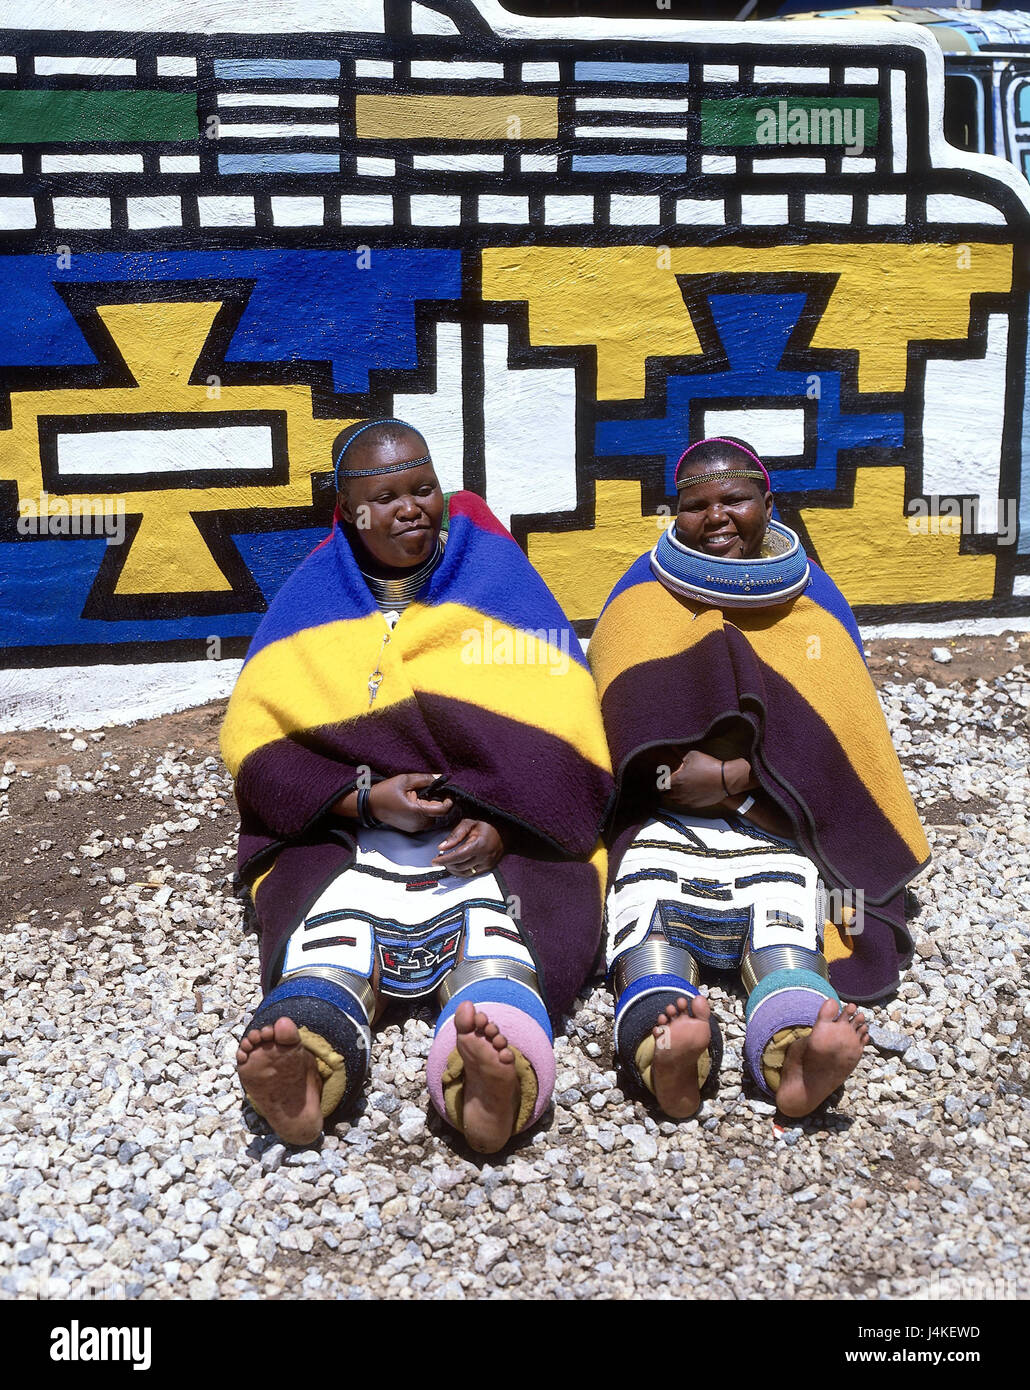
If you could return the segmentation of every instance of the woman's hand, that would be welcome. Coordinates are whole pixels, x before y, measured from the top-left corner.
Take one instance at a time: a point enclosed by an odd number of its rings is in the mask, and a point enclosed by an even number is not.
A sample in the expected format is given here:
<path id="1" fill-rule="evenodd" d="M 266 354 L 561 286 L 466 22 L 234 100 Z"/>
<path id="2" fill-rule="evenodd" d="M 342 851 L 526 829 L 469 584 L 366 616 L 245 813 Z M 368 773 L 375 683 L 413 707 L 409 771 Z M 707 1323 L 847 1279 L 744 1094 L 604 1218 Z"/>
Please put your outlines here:
<path id="1" fill-rule="evenodd" d="M 368 806 L 372 816 L 386 826 L 408 833 L 418 833 L 446 820 L 455 805 L 452 797 L 439 801 L 421 801 L 417 794 L 436 780 L 437 774 L 431 773 L 398 774 L 372 785 L 369 792 Z M 335 803 L 332 809 L 336 814 L 356 818 L 356 794 L 352 791 Z"/>
<path id="2" fill-rule="evenodd" d="M 460 821 L 438 847 L 439 851 L 432 862 L 459 876 L 470 876 L 491 870 L 503 856 L 505 848 L 501 833 L 487 821 L 465 818 Z"/>
<path id="3" fill-rule="evenodd" d="M 736 796 L 757 786 L 749 761 L 743 758 L 723 760 L 694 748 L 685 754 L 680 764 L 671 774 L 669 787 L 663 791 L 660 800 L 668 808 L 693 811 L 725 809 L 729 806 L 728 796 Z"/>

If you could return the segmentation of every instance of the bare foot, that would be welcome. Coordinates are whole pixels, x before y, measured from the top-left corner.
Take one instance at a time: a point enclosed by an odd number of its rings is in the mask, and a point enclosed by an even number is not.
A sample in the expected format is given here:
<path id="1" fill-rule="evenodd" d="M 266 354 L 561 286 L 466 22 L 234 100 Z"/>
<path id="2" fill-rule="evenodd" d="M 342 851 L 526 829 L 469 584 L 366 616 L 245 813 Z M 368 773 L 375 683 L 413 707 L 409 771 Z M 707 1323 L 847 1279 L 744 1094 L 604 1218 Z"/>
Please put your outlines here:
<path id="1" fill-rule="evenodd" d="M 672 1118 L 685 1118 L 695 1114 L 700 1104 L 697 1062 L 711 1042 L 710 1007 L 706 999 L 698 994 L 689 1001 L 682 996 L 658 1016 L 658 1024 L 653 1031 L 656 1043 L 652 1068 L 652 1080 L 656 1097 L 663 1111 Z"/>
<path id="2" fill-rule="evenodd" d="M 864 1017 L 853 1003 L 842 1006 L 838 1018 L 838 1003 L 828 998 L 820 1009 L 810 1037 L 795 1041 L 787 1051 L 783 1066 L 781 1083 L 776 1094 L 777 1106 L 784 1115 L 797 1118 L 808 1115 L 842 1084 L 855 1068 L 868 1039 L 868 1027 Z"/>
<path id="3" fill-rule="evenodd" d="M 515 1126 L 520 1089 L 514 1063 L 514 1056 L 499 1028 L 469 1002 L 464 1002 L 456 1010 L 457 1048 L 464 1062 L 463 1132 L 470 1147 L 480 1153 L 494 1153 L 501 1149 L 511 1136 Z"/>
<path id="4" fill-rule="evenodd" d="M 313 1055 L 302 1046 L 297 1026 L 289 1017 L 279 1017 L 274 1024 L 251 1030 L 242 1041 L 236 1056 L 239 1076 L 255 1107 L 284 1143 L 302 1145 L 312 1143 L 322 1130 L 321 1097 L 322 1085 Z"/>

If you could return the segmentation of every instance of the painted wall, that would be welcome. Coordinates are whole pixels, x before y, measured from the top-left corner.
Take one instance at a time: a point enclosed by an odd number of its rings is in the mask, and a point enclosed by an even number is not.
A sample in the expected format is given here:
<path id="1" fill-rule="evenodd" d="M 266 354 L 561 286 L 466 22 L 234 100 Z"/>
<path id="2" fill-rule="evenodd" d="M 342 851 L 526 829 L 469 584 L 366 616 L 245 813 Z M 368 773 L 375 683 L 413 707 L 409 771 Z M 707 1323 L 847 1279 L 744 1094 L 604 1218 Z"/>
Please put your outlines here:
<path id="1" fill-rule="evenodd" d="M 39 668 L 237 658 L 282 579 L 324 533 L 332 508 L 329 444 L 345 422 L 386 413 L 413 420 L 429 438 L 445 488 L 473 487 L 510 526 L 585 634 L 616 576 L 656 537 L 678 452 L 703 431 L 748 437 L 769 461 L 780 511 L 870 624 L 1030 616 L 1030 543 L 1018 534 L 1026 350 L 1027 292 L 1019 274 L 1030 228 L 1027 184 L 1003 162 L 952 151 L 941 139 L 941 54 L 930 37 L 900 25 L 744 25 L 515 19 L 490 0 L 383 4 L 246 6 L 248 32 L 231 31 L 233 6 L 106 4 L 100 33 L 75 5 L 19 3 L 0 44 L 0 662 L 9 674 Z M 965 516 L 923 515 L 945 497 Z"/>

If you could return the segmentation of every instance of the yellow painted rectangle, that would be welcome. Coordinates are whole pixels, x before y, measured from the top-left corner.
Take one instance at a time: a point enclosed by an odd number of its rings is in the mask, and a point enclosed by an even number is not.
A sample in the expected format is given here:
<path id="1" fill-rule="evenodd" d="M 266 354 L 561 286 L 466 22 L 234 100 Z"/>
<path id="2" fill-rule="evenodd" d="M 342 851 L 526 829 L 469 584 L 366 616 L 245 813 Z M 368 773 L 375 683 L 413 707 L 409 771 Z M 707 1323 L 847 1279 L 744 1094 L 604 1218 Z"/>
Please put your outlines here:
<path id="1" fill-rule="evenodd" d="M 431 93 L 418 95 L 360 94 L 356 96 L 356 132 L 359 139 L 438 139 L 472 141 L 505 139 L 522 140 L 555 139 L 558 132 L 558 98 L 515 95 L 485 96 Z"/>

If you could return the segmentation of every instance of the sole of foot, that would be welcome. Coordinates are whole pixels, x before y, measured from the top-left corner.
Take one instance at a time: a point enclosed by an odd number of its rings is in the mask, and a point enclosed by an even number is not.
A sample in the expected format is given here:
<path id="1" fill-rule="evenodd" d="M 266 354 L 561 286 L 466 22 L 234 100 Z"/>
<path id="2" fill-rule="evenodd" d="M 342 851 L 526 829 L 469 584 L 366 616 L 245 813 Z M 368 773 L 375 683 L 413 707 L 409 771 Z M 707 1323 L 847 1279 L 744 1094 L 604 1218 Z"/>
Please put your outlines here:
<path id="1" fill-rule="evenodd" d="M 490 1021 L 486 1013 L 465 1001 L 456 1011 L 457 1048 L 464 1064 L 463 1121 L 464 1137 L 474 1151 L 493 1154 L 503 1147 L 511 1137 L 515 1127 L 520 1090 L 513 1053 L 497 1024 Z"/>
<path id="2" fill-rule="evenodd" d="M 786 1117 L 799 1118 L 809 1115 L 833 1093 L 855 1069 L 868 1038 L 868 1028 L 865 1018 L 852 1003 L 840 1008 L 835 1000 L 828 999 L 821 1007 L 811 1034 L 791 1045 L 786 1054 L 776 1101 L 779 1109 Z"/>
<path id="3" fill-rule="evenodd" d="M 698 1081 L 698 1061 L 711 1042 L 710 1007 L 706 999 L 699 995 L 689 1000 L 683 995 L 662 1012 L 654 1029 L 655 1049 L 652 1067 L 652 1081 L 657 1100 L 665 1114 L 675 1119 L 688 1118 L 700 1107 L 700 1089 Z"/>
<path id="4" fill-rule="evenodd" d="M 287 1017 L 280 1017 L 273 1024 L 249 1031 L 241 1043 L 236 1055 L 238 1075 L 254 1106 L 283 1142 L 293 1145 L 311 1144 L 322 1131 L 321 1096 L 322 1085 L 313 1055 L 304 1048 L 296 1023 Z"/>

